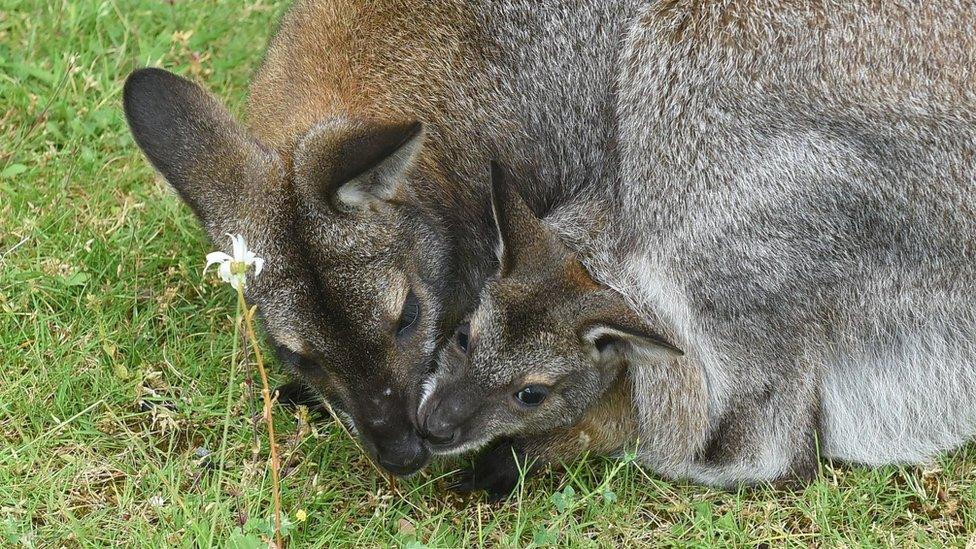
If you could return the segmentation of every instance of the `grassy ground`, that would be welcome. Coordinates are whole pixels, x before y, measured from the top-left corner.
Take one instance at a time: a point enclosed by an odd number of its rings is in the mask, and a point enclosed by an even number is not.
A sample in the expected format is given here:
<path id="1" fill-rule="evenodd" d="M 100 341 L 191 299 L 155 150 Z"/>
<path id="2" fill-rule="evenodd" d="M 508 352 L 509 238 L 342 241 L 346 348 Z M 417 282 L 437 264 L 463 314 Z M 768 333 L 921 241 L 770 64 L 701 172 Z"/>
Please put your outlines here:
<path id="1" fill-rule="evenodd" d="M 187 210 L 158 181 L 133 144 L 120 113 L 120 84 L 135 66 L 158 65 L 201 79 L 239 110 L 246 84 L 282 5 L 260 0 L 209 1 L 153 0 L 0 0 L 0 546 L 257 546 L 272 509 L 264 445 L 255 455 L 252 399 L 239 371 L 230 383 L 233 294 L 201 276 L 202 258 L 210 248 Z M 733 545 L 964 546 L 976 528 L 976 458 L 970 448 L 927 468 L 868 470 L 823 466 L 822 479 L 799 494 L 761 490 L 726 493 L 656 480 L 634 464 L 598 460 L 578 463 L 527 482 L 519 496 L 498 507 L 444 493 L 449 464 L 392 484 L 373 469 L 335 422 L 309 422 L 299 413 L 280 410 L 277 419 L 288 465 L 282 494 L 293 547 L 340 544 L 420 546 L 571 544 L 608 546 L 630 541 L 669 546 Z"/>

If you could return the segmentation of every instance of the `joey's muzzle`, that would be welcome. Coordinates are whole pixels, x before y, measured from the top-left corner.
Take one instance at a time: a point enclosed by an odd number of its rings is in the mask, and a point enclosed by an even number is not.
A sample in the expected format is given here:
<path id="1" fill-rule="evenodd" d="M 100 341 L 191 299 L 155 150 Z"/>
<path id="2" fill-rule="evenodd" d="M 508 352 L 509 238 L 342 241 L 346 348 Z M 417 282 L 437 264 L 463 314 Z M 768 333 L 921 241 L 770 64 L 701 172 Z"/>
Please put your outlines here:
<path id="1" fill-rule="evenodd" d="M 465 439 L 465 433 L 471 419 L 477 410 L 477 395 L 472 392 L 456 386 L 452 387 L 448 386 L 437 389 L 423 404 L 418 413 L 418 422 L 420 433 L 430 444 L 435 451 L 449 451 L 453 448 L 463 446 Z"/>

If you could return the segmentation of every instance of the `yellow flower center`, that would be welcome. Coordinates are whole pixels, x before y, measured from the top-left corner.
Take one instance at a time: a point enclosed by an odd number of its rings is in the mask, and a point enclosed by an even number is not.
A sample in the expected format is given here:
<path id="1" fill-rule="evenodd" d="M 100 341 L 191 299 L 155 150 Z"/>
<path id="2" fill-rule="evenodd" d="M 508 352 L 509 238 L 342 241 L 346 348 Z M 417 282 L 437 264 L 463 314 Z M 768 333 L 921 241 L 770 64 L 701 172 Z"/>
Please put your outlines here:
<path id="1" fill-rule="evenodd" d="M 242 275 L 246 273 L 247 267 L 246 263 L 238 261 L 232 261 L 230 266 L 230 270 L 232 274 L 237 275 Z"/>

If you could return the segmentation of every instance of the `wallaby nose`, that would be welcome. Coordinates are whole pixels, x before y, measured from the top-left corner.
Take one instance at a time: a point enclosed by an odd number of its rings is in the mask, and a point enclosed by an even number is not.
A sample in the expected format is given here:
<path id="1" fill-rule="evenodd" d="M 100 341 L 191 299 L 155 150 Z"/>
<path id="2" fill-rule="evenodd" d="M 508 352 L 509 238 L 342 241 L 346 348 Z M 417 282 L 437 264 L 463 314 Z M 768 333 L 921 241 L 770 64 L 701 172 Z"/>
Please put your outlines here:
<path id="1" fill-rule="evenodd" d="M 459 422 L 457 420 L 459 410 L 457 403 L 442 398 L 428 406 L 421 423 L 421 435 L 434 446 L 444 446 L 449 445 L 457 439 Z"/>
<path id="2" fill-rule="evenodd" d="M 390 444 L 377 447 L 377 462 L 385 469 L 397 475 L 401 476 L 413 474 L 425 466 L 430 456 L 429 451 L 417 433 L 410 434 Z"/>

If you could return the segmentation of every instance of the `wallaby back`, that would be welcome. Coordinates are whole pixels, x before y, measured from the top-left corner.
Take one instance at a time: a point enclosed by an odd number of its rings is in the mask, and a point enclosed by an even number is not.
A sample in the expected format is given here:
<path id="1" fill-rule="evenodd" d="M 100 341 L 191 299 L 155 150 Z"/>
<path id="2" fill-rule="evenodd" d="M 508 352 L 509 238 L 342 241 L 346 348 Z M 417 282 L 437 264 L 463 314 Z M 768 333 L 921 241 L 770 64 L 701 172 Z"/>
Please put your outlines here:
<path id="1" fill-rule="evenodd" d="M 976 345 L 976 288 L 970 282 L 976 272 L 976 41 L 972 5 L 954 2 L 808 3 L 803 10 L 777 0 L 706 3 L 666 2 L 647 7 L 631 31 L 621 77 L 621 132 L 623 180 L 614 252 L 587 263 L 598 277 L 629 297 L 636 309 L 653 311 L 672 328 L 689 362 L 707 382 L 709 425 L 700 457 L 688 456 L 689 469 L 675 472 L 717 484 L 811 474 L 817 445 L 828 456 L 871 464 L 924 461 L 965 441 L 976 432 Z"/>

